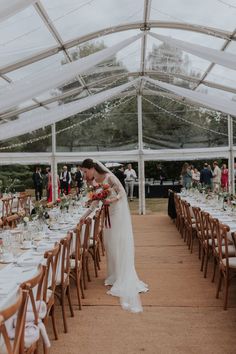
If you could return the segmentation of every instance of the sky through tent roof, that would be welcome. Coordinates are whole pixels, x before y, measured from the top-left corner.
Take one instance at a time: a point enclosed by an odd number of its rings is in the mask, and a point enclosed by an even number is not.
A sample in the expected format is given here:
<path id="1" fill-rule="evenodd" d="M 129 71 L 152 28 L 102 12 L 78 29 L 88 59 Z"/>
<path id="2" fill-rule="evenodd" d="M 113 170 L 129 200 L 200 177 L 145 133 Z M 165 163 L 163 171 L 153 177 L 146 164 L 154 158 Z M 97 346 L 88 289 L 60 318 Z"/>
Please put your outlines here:
<path id="1" fill-rule="evenodd" d="M 129 47 L 118 52 L 117 58 L 122 64 L 124 70 L 117 73 L 132 77 L 140 74 L 167 81 L 169 73 L 161 69 L 156 73 L 150 69 L 148 59 L 153 47 L 159 42 L 146 35 L 150 29 L 155 33 L 202 45 L 236 55 L 236 45 L 235 22 L 236 8 L 216 0 L 202 0 L 198 3 L 194 0 L 72 0 L 41 0 L 37 1 L 15 0 L 12 4 L 14 8 L 8 9 L 8 18 L 0 22 L 0 88 L 8 87 L 10 83 L 22 79 L 27 81 L 31 74 L 39 73 L 46 68 L 61 68 L 63 62 L 73 62 L 72 54 L 74 50 L 90 39 L 93 44 L 104 42 L 105 46 L 111 47 L 117 43 L 143 31 L 144 37 Z M 235 95 L 236 85 L 235 86 L 236 71 L 215 64 L 193 55 L 188 55 L 190 62 L 190 71 L 177 83 L 191 82 L 191 89 L 198 91 L 204 89 L 210 92 L 216 90 L 231 98 Z M 49 109 L 53 108 L 62 93 L 56 87 L 52 90 L 46 90 L 30 100 L 20 102 L 18 106 L 13 108 L 12 112 L 2 113 L 0 119 L 9 119 L 18 111 L 22 112 L 42 106 L 45 112 Z M 77 93 L 84 91 L 83 95 L 93 95 L 100 85 L 106 86 L 110 81 L 110 75 L 105 74 L 110 68 L 105 65 L 99 76 L 100 81 L 102 75 L 104 79 L 102 83 L 93 77 L 94 86 L 87 73 L 74 78 L 77 83 Z M 116 80 L 119 76 L 115 77 L 115 69 L 111 65 L 112 79 Z M 1 0 L 0 6 L 9 3 L 5 0 Z M 197 77 L 192 77 L 192 73 L 197 73 Z M 171 74 L 178 77 L 178 73 Z M 71 94 L 76 94 L 72 89 Z M 13 11 L 11 17 L 9 11 Z"/>

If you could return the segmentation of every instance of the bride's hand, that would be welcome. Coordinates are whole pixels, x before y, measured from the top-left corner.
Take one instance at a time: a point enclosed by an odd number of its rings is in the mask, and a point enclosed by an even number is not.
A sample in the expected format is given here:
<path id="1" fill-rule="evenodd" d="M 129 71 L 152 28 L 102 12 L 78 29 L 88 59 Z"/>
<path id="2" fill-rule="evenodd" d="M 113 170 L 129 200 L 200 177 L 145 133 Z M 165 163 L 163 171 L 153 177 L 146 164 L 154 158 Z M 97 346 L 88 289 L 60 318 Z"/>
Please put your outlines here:
<path id="1" fill-rule="evenodd" d="M 119 200 L 119 196 L 118 195 L 114 198 L 107 199 L 104 201 L 104 205 L 109 205 L 113 203 L 113 202 L 117 202 Z"/>
<path id="2" fill-rule="evenodd" d="M 85 217 L 81 217 L 79 222 L 82 226 L 85 222 Z"/>
<path id="3" fill-rule="evenodd" d="M 105 201 L 104 199 L 104 205 L 110 205 L 112 201 L 110 199 L 106 199 Z"/>

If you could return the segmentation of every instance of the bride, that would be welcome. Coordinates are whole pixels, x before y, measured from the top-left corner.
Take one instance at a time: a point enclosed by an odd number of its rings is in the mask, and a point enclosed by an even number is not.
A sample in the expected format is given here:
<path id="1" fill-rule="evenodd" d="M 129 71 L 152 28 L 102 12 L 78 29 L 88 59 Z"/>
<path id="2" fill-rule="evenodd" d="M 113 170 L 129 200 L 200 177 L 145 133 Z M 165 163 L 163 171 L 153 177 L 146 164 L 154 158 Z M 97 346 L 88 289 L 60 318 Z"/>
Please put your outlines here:
<path id="1" fill-rule="evenodd" d="M 107 260 L 107 277 L 104 284 L 112 286 L 107 293 L 120 298 L 121 305 L 123 309 L 133 312 L 141 312 L 142 308 L 139 293 L 148 291 L 147 285 L 140 281 L 136 273 L 134 262 L 134 247 L 132 226 L 130 213 L 125 190 L 118 179 L 100 162 L 92 159 L 85 159 L 82 164 L 81 167 L 87 180 L 94 180 L 98 183 L 106 183 L 110 185 L 111 192 L 108 199 L 104 202 L 110 205 L 109 209 L 111 225 L 111 228 L 104 228 L 104 238 Z M 94 201 L 90 207 L 82 217 L 81 222 L 84 222 L 85 218 L 97 207 L 98 202 Z"/>

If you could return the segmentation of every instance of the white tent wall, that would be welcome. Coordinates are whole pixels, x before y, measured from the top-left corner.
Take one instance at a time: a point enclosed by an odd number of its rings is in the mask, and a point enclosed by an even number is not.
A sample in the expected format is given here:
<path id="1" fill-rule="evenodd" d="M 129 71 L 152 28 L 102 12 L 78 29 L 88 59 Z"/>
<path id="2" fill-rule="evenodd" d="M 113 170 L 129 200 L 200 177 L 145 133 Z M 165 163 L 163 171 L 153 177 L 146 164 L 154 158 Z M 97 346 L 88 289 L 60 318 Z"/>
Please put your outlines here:
<path id="1" fill-rule="evenodd" d="M 137 161 L 139 170 L 139 214 L 145 214 L 145 161 L 179 161 L 221 158 L 228 159 L 230 172 L 230 183 L 229 187 L 231 193 L 235 193 L 234 178 L 234 159 L 236 155 L 236 147 L 233 146 L 233 132 L 232 117 L 228 115 L 228 128 L 229 144 L 225 147 L 221 147 L 190 149 L 176 149 L 148 150 L 143 148 L 142 123 L 142 96 L 137 94 L 138 128 L 138 138 L 139 146 L 138 150 L 125 151 L 91 152 L 57 152 L 56 147 L 56 133 L 55 124 L 52 125 L 52 153 L 0 153 L 0 165 L 21 164 L 50 164 L 53 176 L 53 200 L 57 199 L 57 165 L 60 163 L 76 163 L 88 157 L 94 158 L 103 162 L 110 161 Z"/>

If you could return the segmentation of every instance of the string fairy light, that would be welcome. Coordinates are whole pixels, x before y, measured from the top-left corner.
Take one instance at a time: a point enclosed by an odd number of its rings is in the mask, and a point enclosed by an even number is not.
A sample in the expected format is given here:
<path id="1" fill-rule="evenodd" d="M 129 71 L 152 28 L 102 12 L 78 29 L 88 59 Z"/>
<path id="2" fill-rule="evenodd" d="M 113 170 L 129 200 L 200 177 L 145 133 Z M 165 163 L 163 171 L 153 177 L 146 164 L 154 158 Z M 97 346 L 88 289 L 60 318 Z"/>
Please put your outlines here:
<path id="1" fill-rule="evenodd" d="M 221 112 L 208 109 L 209 108 L 202 108 L 204 107 L 197 108 L 196 106 L 196 111 L 199 111 L 199 113 L 205 113 L 209 115 L 211 117 L 216 118 L 216 114 L 218 119 L 228 120 L 228 118 L 224 116 Z M 181 102 L 172 98 L 172 97 L 165 96 L 158 92 L 158 96 L 159 96 L 163 98 L 167 99 L 176 103 L 180 103 L 186 106 L 187 107 L 193 108 L 193 105 L 188 104 L 186 101 L 181 101 Z M 156 85 L 152 83 L 148 82 L 148 84 L 156 88 Z M 235 118 L 234 120 L 233 118 L 233 123 L 236 124 Z M 168 92 L 167 90 L 166 92 Z"/>
<path id="2" fill-rule="evenodd" d="M 218 2 L 227 6 L 230 8 L 232 8 L 236 9 L 236 5 L 232 5 L 232 4 L 227 2 L 223 0 L 217 0 Z"/>
<path id="3" fill-rule="evenodd" d="M 151 101 L 143 97 L 143 99 L 155 107 L 173 117 L 179 120 L 181 120 L 187 123 L 196 127 L 210 132 L 216 134 L 223 136 L 227 136 L 228 138 L 228 134 L 219 132 L 216 131 L 205 127 L 196 123 L 190 121 L 176 114 L 169 111 L 162 107 L 157 104 L 155 104 Z M 235 136 L 234 138 L 236 138 Z"/>
<path id="4" fill-rule="evenodd" d="M 98 117 L 99 118 L 106 118 L 107 115 L 114 109 L 119 107 L 124 104 L 131 101 L 134 97 L 130 97 L 126 95 L 118 101 L 113 104 L 109 107 L 109 111 L 104 114 L 100 112 L 94 114 L 90 116 L 82 121 L 75 123 L 69 126 L 56 131 L 56 135 L 84 124 Z M 8 150 L 14 148 L 19 147 L 43 140 L 44 140 L 52 136 L 52 132 L 39 137 L 29 139 L 26 141 L 9 145 L 10 146 L 6 146 L 0 147 L 0 151 Z"/>

